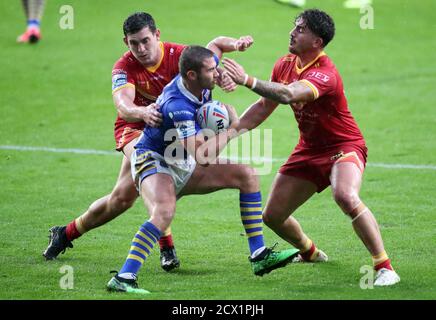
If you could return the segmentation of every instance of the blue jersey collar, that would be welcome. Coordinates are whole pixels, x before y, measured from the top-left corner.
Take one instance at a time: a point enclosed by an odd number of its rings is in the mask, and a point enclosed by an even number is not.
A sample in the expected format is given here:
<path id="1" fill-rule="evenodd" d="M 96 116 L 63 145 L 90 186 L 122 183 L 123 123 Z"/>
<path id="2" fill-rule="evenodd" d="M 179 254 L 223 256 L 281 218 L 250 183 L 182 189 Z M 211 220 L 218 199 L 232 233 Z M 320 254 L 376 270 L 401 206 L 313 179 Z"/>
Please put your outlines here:
<path id="1" fill-rule="evenodd" d="M 183 78 L 179 75 L 176 80 L 176 83 L 178 88 L 183 95 L 192 102 L 198 105 L 202 105 L 207 102 L 208 99 L 210 95 L 210 90 L 205 89 L 202 93 L 202 99 L 201 101 L 189 91 L 188 90 L 184 85 L 182 79 Z"/>

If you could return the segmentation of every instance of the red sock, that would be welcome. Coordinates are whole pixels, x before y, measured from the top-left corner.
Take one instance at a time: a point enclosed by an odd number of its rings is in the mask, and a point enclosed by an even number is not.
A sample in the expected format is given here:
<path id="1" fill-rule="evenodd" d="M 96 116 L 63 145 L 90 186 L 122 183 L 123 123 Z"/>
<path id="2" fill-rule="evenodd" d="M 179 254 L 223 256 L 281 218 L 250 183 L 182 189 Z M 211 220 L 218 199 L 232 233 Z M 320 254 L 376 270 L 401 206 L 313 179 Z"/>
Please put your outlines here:
<path id="1" fill-rule="evenodd" d="M 388 270 L 393 270 L 393 268 L 392 268 L 390 259 L 388 259 L 380 263 L 375 266 L 374 265 L 374 270 L 377 271 L 383 268 L 390 269 Z"/>
<path id="2" fill-rule="evenodd" d="M 316 250 L 316 247 L 314 243 L 312 241 L 312 245 L 308 251 L 302 253 L 300 252 L 301 257 L 306 261 L 311 261 L 312 256 Z"/>
<path id="3" fill-rule="evenodd" d="M 171 234 L 164 236 L 161 237 L 159 241 L 160 249 L 166 248 L 169 247 L 174 247 L 173 239 Z"/>
<path id="4" fill-rule="evenodd" d="M 69 241 L 73 241 L 75 239 L 79 238 L 81 235 L 81 233 L 77 230 L 75 220 L 74 220 L 68 224 L 66 228 L 66 236 Z"/>

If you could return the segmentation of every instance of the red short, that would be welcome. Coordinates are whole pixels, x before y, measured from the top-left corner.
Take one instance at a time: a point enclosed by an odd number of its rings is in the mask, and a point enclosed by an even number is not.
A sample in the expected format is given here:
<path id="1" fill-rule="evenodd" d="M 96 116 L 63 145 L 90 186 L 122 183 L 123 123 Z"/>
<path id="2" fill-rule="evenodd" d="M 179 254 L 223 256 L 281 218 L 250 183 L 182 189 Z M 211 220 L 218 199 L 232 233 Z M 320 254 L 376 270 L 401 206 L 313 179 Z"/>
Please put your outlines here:
<path id="1" fill-rule="evenodd" d="M 336 146 L 319 149 L 309 148 L 305 148 L 298 145 L 291 154 L 286 163 L 281 166 L 279 173 L 286 175 L 293 176 L 310 181 L 317 185 L 317 191 L 318 193 L 322 191 L 330 185 L 330 175 L 333 165 L 337 162 L 353 162 L 363 171 L 366 165 L 367 149 L 365 145 L 355 144 L 347 143 L 349 144 L 341 144 Z"/>
<path id="2" fill-rule="evenodd" d="M 140 136 L 143 130 L 142 129 L 127 127 L 129 126 L 125 126 L 121 128 L 116 128 L 115 132 L 114 132 L 116 144 L 116 150 L 118 151 L 122 151 L 125 145 L 127 144 L 136 138 Z"/>

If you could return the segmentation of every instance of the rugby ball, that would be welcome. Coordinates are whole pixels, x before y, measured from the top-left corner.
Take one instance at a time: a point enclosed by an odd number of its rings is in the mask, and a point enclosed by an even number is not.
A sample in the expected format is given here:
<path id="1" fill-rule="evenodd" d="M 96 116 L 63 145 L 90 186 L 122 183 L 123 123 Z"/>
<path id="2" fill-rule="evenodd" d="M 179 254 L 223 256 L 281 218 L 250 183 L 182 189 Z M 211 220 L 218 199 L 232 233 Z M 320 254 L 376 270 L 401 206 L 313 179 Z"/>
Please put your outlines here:
<path id="1" fill-rule="evenodd" d="M 213 131 L 217 134 L 223 131 L 228 128 L 229 124 L 229 117 L 228 112 L 225 106 L 221 102 L 214 100 L 202 105 L 197 111 L 197 121 L 202 129 L 209 129 Z"/>

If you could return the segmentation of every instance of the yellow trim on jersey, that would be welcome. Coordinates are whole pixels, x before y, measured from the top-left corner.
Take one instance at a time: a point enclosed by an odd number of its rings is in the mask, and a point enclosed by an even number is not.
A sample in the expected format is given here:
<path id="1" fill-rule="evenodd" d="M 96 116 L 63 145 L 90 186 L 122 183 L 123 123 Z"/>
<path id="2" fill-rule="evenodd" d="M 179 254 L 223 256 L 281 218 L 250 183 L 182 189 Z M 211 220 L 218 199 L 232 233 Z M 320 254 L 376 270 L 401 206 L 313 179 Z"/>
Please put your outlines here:
<path id="1" fill-rule="evenodd" d="M 160 59 L 156 65 L 147 68 L 146 67 L 147 71 L 154 73 L 160 66 L 163 60 L 164 56 L 164 46 L 162 42 L 159 42 L 159 44 L 161 51 L 161 55 Z"/>
<path id="2" fill-rule="evenodd" d="M 319 96 L 319 92 L 315 85 L 311 83 L 311 82 L 306 79 L 299 80 L 300 83 L 303 83 L 307 85 L 312 91 L 314 96 L 314 100 L 316 100 Z"/>
<path id="3" fill-rule="evenodd" d="M 132 259 L 137 261 L 141 263 L 142 264 L 143 264 L 145 260 L 140 257 L 133 254 L 129 254 L 127 257 L 127 259 Z"/>
<path id="4" fill-rule="evenodd" d="M 128 87 L 132 87 L 135 88 L 135 85 L 131 83 L 130 84 L 129 82 L 125 84 L 112 90 L 112 94 L 113 94 L 121 89 Z"/>
<path id="5" fill-rule="evenodd" d="M 301 74 L 302 72 L 306 70 L 311 66 L 321 57 L 325 55 L 326 55 L 324 51 L 322 51 L 315 59 L 308 63 L 305 67 L 301 68 L 300 69 L 298 65 L 300 61 L 298 57 L 297 57 L 295 65 L 296 70 L 297 74 Z"/>

